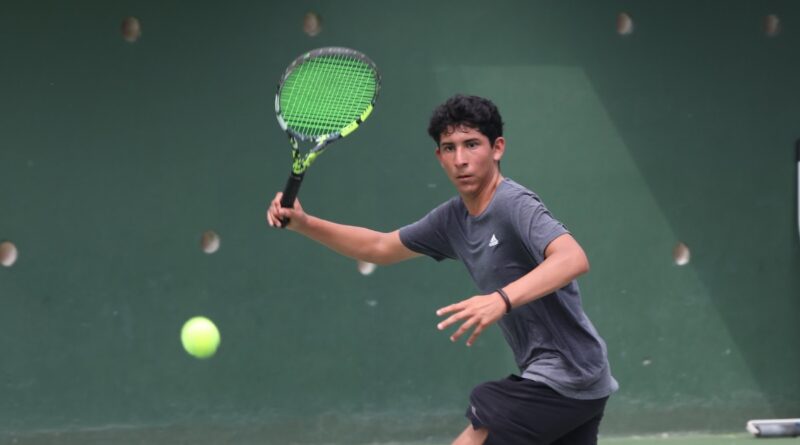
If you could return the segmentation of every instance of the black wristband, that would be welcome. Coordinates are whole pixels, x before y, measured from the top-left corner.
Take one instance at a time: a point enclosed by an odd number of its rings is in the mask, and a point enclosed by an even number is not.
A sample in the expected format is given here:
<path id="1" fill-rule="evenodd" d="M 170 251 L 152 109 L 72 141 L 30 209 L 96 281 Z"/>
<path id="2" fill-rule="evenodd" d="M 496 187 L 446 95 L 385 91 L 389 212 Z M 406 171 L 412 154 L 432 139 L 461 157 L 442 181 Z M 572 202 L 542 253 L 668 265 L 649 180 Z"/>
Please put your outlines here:
<path id="1" fill-rule="evenodd" d="M 510 313 L 512 309 L 512 305 L 511 304 L 510 299 L 503 289 L 499 287 L 496 291 L 502 298 L 504 300 L 506 307 L 506 313 Z"/>

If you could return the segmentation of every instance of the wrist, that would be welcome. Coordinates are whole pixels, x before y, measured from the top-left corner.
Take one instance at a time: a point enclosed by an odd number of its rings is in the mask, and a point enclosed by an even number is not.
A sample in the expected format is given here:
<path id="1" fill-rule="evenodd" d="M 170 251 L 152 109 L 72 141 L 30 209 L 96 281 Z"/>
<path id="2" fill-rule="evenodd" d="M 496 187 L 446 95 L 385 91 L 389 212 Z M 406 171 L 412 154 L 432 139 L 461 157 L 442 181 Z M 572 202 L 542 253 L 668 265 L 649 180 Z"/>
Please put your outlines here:
<path id="1" fill-rule="evenodd" d="M 303 214 L 301 215 L 296 215 L 291 219 L 291 223 L 289 229 L 301 234 L 307 236 L 308 231 L 309 227 L 308 215 Z"/>
<path id="2" fill-rule="evenodd" d="M 505 312 L 506 314 L 510 313 L 513 308 L 509 297 L 505 291 L 501 288 L 499 288 L 494 292 L 498 294 L 503 301 L 505 306 Z"/>

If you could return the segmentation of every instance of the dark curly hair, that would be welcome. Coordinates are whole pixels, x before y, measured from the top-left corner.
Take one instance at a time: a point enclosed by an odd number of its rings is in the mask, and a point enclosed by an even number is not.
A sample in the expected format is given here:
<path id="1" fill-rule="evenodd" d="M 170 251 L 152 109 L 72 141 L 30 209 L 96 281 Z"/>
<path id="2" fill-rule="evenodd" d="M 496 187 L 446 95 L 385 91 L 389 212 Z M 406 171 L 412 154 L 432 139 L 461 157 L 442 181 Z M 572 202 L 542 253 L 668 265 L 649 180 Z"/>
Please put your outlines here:
<path id="1" fill-rule="evenodd" d="M 429 122 L 428 133 L 439 145 L 441 135 L 452 127 L 464 126 L 478 130 L 489 139 L 493 146 L 497 138 L 503 135 L 503 124 L 501 116 L 496 106 L 490 100 L 480 97 L 457 94 L 446 101 L 435 109 Z"/>

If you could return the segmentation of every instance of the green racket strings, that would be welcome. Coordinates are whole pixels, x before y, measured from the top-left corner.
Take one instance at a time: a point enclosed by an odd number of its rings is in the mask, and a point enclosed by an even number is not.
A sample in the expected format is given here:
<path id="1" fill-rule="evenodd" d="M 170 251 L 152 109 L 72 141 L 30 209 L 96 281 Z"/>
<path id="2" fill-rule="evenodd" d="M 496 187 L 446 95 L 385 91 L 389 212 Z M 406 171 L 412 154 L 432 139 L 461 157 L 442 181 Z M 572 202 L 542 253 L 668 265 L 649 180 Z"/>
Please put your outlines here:
<path id="1" fill-rule="evenodd" d="M 342 55 L 326 55 L 309 60 L 301 64 L 292 71 L 284 82 L 280 95 L 281 114 L 288 127 L 300 134 L 315 138 L 340 131 L 360 117 L 372 103 L 376 89 L 376 79 L 374 69 L 367 63 L 358 59 Z"/>

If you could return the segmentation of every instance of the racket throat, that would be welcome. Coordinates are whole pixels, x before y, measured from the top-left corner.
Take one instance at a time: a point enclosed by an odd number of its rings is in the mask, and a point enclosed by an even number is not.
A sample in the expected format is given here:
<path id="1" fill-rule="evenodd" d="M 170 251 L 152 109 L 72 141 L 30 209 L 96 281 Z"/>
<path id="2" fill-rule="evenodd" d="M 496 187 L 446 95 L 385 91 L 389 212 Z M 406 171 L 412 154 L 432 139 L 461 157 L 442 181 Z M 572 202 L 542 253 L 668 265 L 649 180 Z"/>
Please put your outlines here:
<path id="1" fill-rule="evenodd" d="M 303 175 L 313 162 L 320 153 L 321 152 L 310 152 L 303 156 L 301 156 L 298 151 L 297 154 L 293 156 L 292 174 L 297 175 Z"/>
<path id="2" fill-rule="evenodd" d="M 315 141 L 316 145 L 304 154 L 301 152 L 299 143 L 297 139 L 294 135 L 290 134 L 288 138 L 291 146 L 292 162 L 292 172 L 296 175 L 301 175 L 307 170 L 317 157 L 323 152 L 330 141 L 336 139 L 328 136 L 324 136 L 316 139 Z"/>

